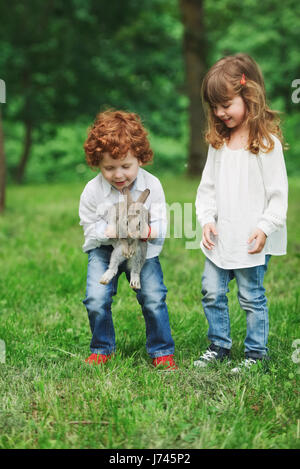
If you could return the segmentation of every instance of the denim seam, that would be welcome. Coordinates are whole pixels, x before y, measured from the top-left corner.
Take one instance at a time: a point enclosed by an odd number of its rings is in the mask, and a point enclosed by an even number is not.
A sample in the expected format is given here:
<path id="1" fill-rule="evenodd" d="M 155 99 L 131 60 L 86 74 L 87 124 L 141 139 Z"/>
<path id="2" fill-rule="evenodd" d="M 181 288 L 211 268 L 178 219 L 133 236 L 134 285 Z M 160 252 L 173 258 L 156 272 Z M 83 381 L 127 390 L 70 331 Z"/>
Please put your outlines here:
<path id="1" fill-rule="evenodd" d="M 263 304 L 260 308 L 261 310 L 260 314 L 262 315 L 261 317 L 263 333 L 263 341 L 264 347 L 265 349 L 266 338 L 265 321 L 265 309 Z M 258 273 L 259 289 L 261 284 L 262 288 L 263 288 L 262 284 L 263 282 L 262 269 L 259 269 Z"/>
<path id="2" fill-rule="evenodd" d="M 263 286 L 263 281 L 266 270 L 266 267 L 261 268 L 261 266 L 257 266 L 256 269 L 256 287 L 257 289 L 262 288 L 264 289 L 263 295 L 265 298 L 265 290 Z M 259 309 L 260 316 L 260 320 L 263 324 L 262 323 L 263 335 L 263 347 L 266 348 L 266 306 L 262 305 Z M 255 353 L 259 353 L 263 356 L 267 354 L 266 350 L 257 352 L 257 350 L 245 349 L 245 354 L 253 352 Z"/>
<path id="3" fill-rule="evenodd" d="M 112 299 L 112 283 L 111 281 L 109 285 L 109 289 L 108 293 L 110 302 L 110 306 L 108 306 L 108 301 L 106 304 L 106 309 L 107 307 L 106 314 L 105 329 L 106 333 L 106 337 L 112 339 L 113 333 L 112 313 L 111 309 Z"/>
<path id="4" fill-rule="evenodd" d="M 264 349 L 266 346 L 266 323 L 266 316 L 265 305 L 263 304 L 260 309 L 261 309 L 262 317 L 261 319 L 263 323 L 263 333 Z M 265 298 L 265 290 L 263 286 L 263 281 L 265 270 L 265 266 L 263 266 L 263 269 L 259 269 L 258 275 L 259 281 L 259 287 L 263 288 L 264 290 L 263 294 Z"/>
<path id="5" fill-rule="evenodd" d="M 222 286 L 221 284 L 222 291 L 222 295 L 224 299 L 225 303 L 225 308 L 222 309 L 222 329 L 223 335 L 227 337 L 228 325 L 229 318 L 228 301 L 227 295 L 228 291 L 229 275 L 227 271 L 224 271 L 224 275 L 222 275 Z"/>

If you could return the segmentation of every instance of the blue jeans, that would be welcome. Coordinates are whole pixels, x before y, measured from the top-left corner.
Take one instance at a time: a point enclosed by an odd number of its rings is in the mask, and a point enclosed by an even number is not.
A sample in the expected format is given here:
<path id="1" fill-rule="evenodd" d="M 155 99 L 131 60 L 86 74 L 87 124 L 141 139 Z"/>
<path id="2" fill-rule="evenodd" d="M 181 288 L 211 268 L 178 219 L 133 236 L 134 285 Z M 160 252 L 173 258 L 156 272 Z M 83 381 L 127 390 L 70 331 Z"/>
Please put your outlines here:
<path id="1" fill-rule="evenodd" d="M 228 300 L 226 295 L 229 291 L 228 286 L 229 282 L 234 278 L 236 279 L 238 288 L 238 298 L 241 308 L 246 312 L 247 326 L 247 332 L 245 342 L 244 341 L 246 358 L 262 358 L 267 356 L 267 344 L 269 327 L 267 301 L 265 295 L 265 290 L 263 286 L 263 281 L 267 268 L 268 263 L 271 256 L 267 254 L 265 265 L 256 266 L 249 268 L 229 270 L 219 268 L 208 259 L 206 259 L 204 271 L 202 279 L 202 303 L 209 326 L 208 335 L 208 339 L 214 344 L 223 348 L 230 349 L 232 345 L 230 334 L 230 323 L 228 307 Z"/>
<path id="2" fill-rule="evenodd" d="M 104 354 L 108 355 L 115 351 L 115 333 L 112 318 L 111 306 L 114 296 L 117 292 L 118 277 L 124 271 L 129 282 L 130 277 L 126 261 L 121 264 L 117 274 L 109 284 L 105 285 L 99 283 L 102 274 L 107 270 L 112 250 L 112 246 L 103 246 L 88 251 L 88 264 L 86 296 L 83 302 L 85 304 L 88 314 L 92 336 L 90 347 L 92 353 Z M 137 299 L 141 306 L 146 325 L 146 348 L 149 355 L 153 358 L 174 353 L 174 342 L 171 335 L 167 305 L 165 301 L 166 299 L 167 289 L 163 282 L 163 275 L 158 256 L 146 260 L 141 272 L 141 289 L 136 291 Z"/>

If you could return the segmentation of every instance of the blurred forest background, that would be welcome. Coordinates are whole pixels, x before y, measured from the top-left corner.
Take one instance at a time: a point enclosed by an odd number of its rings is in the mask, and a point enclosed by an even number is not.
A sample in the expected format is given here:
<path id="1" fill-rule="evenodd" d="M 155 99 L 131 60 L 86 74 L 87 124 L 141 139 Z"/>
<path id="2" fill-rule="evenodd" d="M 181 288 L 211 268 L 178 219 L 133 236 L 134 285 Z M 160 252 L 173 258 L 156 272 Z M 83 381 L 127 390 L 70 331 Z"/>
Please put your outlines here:
<path id="1" fill-rule="evenodd" d="M 300 104 L 292 101 L 293 81 L 300 77 L 300 4 L 298 0 L 266 0 L 262 1 L 250 0 L 125 0 L 63 0 L 12 0 L 0 3 L 0 78 L 6 83 L 6 103 L 1 105 L 0 134 L 2 159 L 6 156 L 6 183 L 45 183 L 89 180 L 94 175 L 85 163 L 83 147 L 87 129 L 99 111 L 109 107 L 124 109 L 139 113 L 150 133 L 150 138 L 155 154 L 154 164 L 146 169 L 156 173 L 186 173 L 199 176 L 206 156 L 203 140 L 204 124 L 200 98 L 201 77 L 214 62 L 224 55 L 240 52 L 250 53 L 260 65 L 265 77 L 268 100 L 271 107 L 281 111 L 284 135 L 290 149 L 286 153 L 288 175 L 300 175 L 300 141 L 297 134 L 300 124 Z M 4 178 L 2 173 L 2 190 Z"/>

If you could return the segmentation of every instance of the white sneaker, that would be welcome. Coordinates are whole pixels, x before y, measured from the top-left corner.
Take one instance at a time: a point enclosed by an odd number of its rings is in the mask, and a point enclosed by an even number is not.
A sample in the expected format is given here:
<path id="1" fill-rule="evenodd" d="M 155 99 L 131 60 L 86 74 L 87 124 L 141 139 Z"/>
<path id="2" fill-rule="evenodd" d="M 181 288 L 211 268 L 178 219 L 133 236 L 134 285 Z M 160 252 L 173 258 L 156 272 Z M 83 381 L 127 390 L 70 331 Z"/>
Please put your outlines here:
<path id="1" fill-rule="evenodd" d="M 257 359 L 247 358 L 242 362 L 241 361 L 240 365 L 232 369 L 231 370 L 232 373 L 236 373 L 236 374 L 244 371 L 248 371 L 253 365 L 257 363 Z"/>
<path id="2" fill-rule="evenodd" d="M 217 361 L 222 361 L 226 358 L 227 360 L 229 356 L 229 351 L 220 347 L 216 346 L 212 343 L 205 352 L 200 356 L 198 360 L 194 361 L 194 366 L 203 368 L 207 366 L 209 363 Z"/>
<path id="3" fill-rule="evenodd" d="M 194 361 L 194 366 L 201 367 L 206 367 L 209 362 L 215 361 L 217 356 L 217 352 L 211 351 L 212 350 L 208 350 L 201 356 L 200 356 L 198 360 Z"/>

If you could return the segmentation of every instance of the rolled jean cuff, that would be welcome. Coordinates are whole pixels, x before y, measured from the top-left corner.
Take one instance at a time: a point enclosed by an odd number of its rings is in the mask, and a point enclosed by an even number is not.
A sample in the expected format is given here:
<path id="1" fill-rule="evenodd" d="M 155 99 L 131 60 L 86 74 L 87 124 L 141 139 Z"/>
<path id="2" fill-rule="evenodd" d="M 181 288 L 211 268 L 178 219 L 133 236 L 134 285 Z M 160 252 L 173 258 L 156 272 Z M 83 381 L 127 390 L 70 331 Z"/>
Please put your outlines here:
<path id="1" fill-rule="evenodd" d="M 115 349 L 113 349 L 110 351 L 109 351 L 102 349 L 90 348 L 91 353 L 97 354 L 108 355 L 112 355 L 110 354 L 115 353 Z"/>
<path id="2" fill-rule="evenodd" d="M 171 349 L 166 350 L 159 352 L 161 351 L 159 351 L 152 353 L 147 352 L 151 358 L 156 358 L 169 355 L 174 355 L 174 353 L 175 349 L 173 348 Z"/>
<path id="3" fill-rule="evenodd" d="M 247 358 L 258 359 L 263 360 L 261 359 L 268 360 L 269 360 L 267 353 L 260 352 L 254 351 L 245 351 L 245 357 Z"/>
<path id="4" fill-rule="evenodd" d="M 229 351 L 231 350 L 231 346 L 228 346 L 228 343 L 219 341 L 213 341 L 215 340 L 211 341 L 211 343 L 221 348 L 225 349 Z"/>

